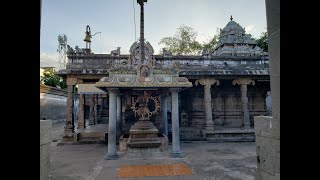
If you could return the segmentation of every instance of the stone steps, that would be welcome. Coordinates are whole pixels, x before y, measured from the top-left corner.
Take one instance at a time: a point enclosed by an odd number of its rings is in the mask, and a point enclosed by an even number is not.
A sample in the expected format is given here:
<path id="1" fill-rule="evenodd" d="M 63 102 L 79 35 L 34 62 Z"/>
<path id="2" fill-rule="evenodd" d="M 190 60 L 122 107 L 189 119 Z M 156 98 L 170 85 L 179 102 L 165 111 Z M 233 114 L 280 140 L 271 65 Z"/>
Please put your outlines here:
<path id="1" fill-rule="evenodd" d="M 86 132 L 84 133 L 78 133 L 77 136 L 78 141 L 76 141 L 80 144 L 84 144 L 101 143 L 106 143 L 106 133 L 104 132 Z"/>
<path id="2" fill-rule="evenodd" d="M 206 141 L 213 142 L 254 142 L 255 140 L 255 135 L 254 131 L 242 130 L 235 131 L 237 130 L 231 131 L 229 131 L 225 130 L 227 131 L 210 132 L 206 132 L 205 137 L 206 137 Z"/>

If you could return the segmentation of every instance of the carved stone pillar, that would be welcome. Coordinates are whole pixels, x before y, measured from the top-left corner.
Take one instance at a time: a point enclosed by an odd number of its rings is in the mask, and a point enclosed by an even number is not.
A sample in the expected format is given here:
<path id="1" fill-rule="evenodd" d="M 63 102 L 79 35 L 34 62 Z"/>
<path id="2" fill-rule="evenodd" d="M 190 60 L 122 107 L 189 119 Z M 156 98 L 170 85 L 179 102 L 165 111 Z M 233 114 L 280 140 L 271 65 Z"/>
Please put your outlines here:
<path id="1" fill-rule="evenodd" d="M 76 78 L 67 78 L 67 95 L 68 93 L 67 102 L 67 112 L 66 121 L 64 129 L 64 132 L 63 141 L 74 141 L 74 137 L 75 133 L 74 128 L 74 115 L 73 111 L 74 101 L 74 85 L 76 84 L 77 80 Z"/>
<path id="2" fill-rule="evenodd" d="M 78 129 L 85 128 L 85 124 L 84 113 L 84 94 L 80 94 L 79 101 L 79 110 L 78 123 L 78 127 L 77 127 Z"/>
<path id="3" fill-rule="evenodd" d="M 108 149 L 107 154 L 105 158 L 107 160 L 111 160 L 118 159 L 118 157 L 116 151 L 116 125 L 117 121 L 116 117 L 117 101 L 117 89 L 108 89 L 109 99 L 109 118 L 108 137 Z"/>
<path id="4" fill-rule="evenodd" d="M 211 85 L 214 85 L 215 83 L 218 85 L 220 84 L 219 80 L 217 80 L 213 78 L 204 78 L 202 79 L 196 80 L 195 83 L 196 87 L 199 84 L 204 85 L 204 93 L 205 111 L 205 117 L 206 123 L 205 128 L 208 129 L 214 129 L 214 126 L 212 114 L 212 108 L 211 104 L 212 100 L 211 95 Z"/>
<path id="5" fill-rule="evenodd" d="M 172 100 L 172 151 L 171 156 L 174 157 L 182 157 L 182 155 L 180 149 L 180 138 L 179 121 L 179 117 L 178 98 L 178 91 L 181 89 L 177 88 L 172 88 L 170 89 Z"/>
<path id="6" fill-rule="evenodd" d="M 167 106 L 168 101 L 167 100 L 167 93 L 166 93 L 162 95 L 161 96 L 161 107 L 162 115 L 163 127 L 164 133 L 167 137 L 168 135 L 168 125 L 167 110 L 168 109 Z"/>
<path id="7" fill-rule="evenodd" d="M 121 134 L 121 124 L 122 126 L 121 121 L 121 108 L 122 110 L 121 105 L 121 97 L 119 94 L 117 97 L 117 138 L 118 140 Z"/>
<path id="8" fill-rule="evenodd" d="M 98 124 L 98 94 L 95 94 L 94 97 L 94 124 Z"/>
<path id="9" fill-rule="evenodd" d="M 243 116 L 242 125 L 245 129 L 249 129 L 250 127 L 250 119 L 248 105 L 247 89 L 247 85 L 251 85 L 249 84 L 255 85 L 255 84 L 254 80 L 246 78 L 241 78 L 233 80 L 232 84 L 235 85 L 237 84 L 240 85 L 241 95 L 241 99 L 243 110 Z"/>
<path id="10" fill-rule="evenodd" d="M 80 129 L 85 128 L 85 124 L 84 111 L 84 94 L 80 94 L 79 97 L 79 109 L 78 124 L 77 129 Z M 80 83 L 84 83 L 83 82 L 82 80 L 78 80 L 78 84 Z"/>
<path id="11" fill-rule="evenodd" d="M 89 120 L 89 125 L 94 125 L 95 124 L 94 115 L 94 94 L 91 94 L 90 97 L 90 105 Z"/>

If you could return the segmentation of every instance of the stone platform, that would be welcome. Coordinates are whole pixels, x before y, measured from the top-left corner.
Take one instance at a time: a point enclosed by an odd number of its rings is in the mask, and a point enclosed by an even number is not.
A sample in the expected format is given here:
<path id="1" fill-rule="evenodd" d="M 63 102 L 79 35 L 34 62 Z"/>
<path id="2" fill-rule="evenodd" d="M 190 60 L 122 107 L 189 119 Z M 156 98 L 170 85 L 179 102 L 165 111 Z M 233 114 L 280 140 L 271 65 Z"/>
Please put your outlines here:
<path id="1" fill-rule="evenodd" d="M 105 144 L 108 132 L 108 124 L 99 124 L 95 125 L 88 126 L 84 129 L 75 129 L 76 138 L 74 139 L 77 141 L 69 142 L 62 142 L 58 143 L 58 145 L 71 144 Z"/>
<path id="2" fill-rule="evenodd" d="M 202 130 L 203 137 L 205 137 L 205 140 L 211 142 L 254 142 L 255 140 L 255 136 L 254 129 L 250 129 L 228 128 L 230 129 L 212 130 Z"/>

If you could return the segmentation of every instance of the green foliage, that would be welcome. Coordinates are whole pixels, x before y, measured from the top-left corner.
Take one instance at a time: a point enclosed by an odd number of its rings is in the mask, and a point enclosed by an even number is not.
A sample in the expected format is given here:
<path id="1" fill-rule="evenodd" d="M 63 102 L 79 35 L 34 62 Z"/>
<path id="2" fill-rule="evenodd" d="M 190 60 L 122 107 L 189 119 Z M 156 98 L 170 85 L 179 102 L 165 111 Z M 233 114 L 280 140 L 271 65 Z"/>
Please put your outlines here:
<path id="1" fill-rule="evenodd" d="M 166 49 L 172 52 L 173 54 L 190 55 L 200 54 L 203 48 L 207 48 L 209 50 L 213 49 L 213 48 L 217 42 L 217 36 L 213 36 L 215 37 L 207 43 L 202 44 L 200 43 L 196 40 L 197 34 L 197 33 L 193 28 L 183 25 L 178 28 L 178 29 L 174 36 L 175 37 L 166 37 L 162 38 L 158 44 L 164 44 Z"/>
<path id="2" fill-rule="evenodd" d="M 262 49 L 264 50 L 262 51 L 268 52 L 268 37 L 267 32 L 262 32 L 260 38 L 256 39 L 256 42 L 258 46 Z"/>
<path id="3" fill-rule="evenodd" d="M 43 74 L 44 76 L 42 80 L 43 80 L 44 84 L 49 86 L 56 87 L 60 87 L 62 89 L 66 89 L 67 87 L 66 80 L 55 74 L 57 73 L 52 69 L 48 69 L 46 70 L 45 70 Z"/>
<path id="4" fill-rule="evenodd" d="M 201 46 L 203 46 L 203 49 L 206 49 L 210 51 L 208 52 L 212 52 L 216 45 L 217 45 L 218 41 L 218 35 L 214 35 L 214 36 L 209 42 L 205 43 Z"/>

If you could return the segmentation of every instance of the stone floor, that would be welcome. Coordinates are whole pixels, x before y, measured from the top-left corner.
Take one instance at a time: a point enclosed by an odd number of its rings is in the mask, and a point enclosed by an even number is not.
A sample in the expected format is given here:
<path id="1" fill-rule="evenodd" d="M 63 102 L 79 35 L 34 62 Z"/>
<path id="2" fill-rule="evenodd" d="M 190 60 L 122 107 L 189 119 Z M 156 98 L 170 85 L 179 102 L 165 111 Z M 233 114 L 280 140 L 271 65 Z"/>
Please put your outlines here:
<path id="1" fill-rule="evenodd" d="M 158 180 L 162 179 L 183 180 L 253 180 L 256 169 L 256 147 L 254 142 L 220 143 L 213 143 L 194 141 L 196 142 L 181 142 L 181 150 L 185 156 L 182 158 L 170 158 L 169 154 L 171 150 L 171 145 L 166 153 L 164 153 L 164 157 L 160 157 L 147 159 L 139 159 L 127 158 L 125 153 L 118 152 L 119 160 L 104 160 L 108 146 L 104 144 L 76 145 L 71 145 L 57 146 L 57 143 L 61 140 L 63 131 L 63 124 L 57 124 L 53 126 L 52 136 L 54 140 L 58 140 L 51 143 L 50 152 L 50 175 L 52 180 L 113 180 L 117 179 L 122 180 Z M 193 174 L 178 175 L 182 168 L 173 168 L 172 173 L 166 175 L 161 172 L 164 167 L 178 164 L 190 168 Z M 136 177 L 130 177 L 122 176 L 121 171 L 123 167 L 136 167 L 139 165 L 143 168 L 135 168 L 140 171 Z M 155 165 L 152 167 L 159 167 L 159 171 L 155 177 L 153 168 L 146 168 L 150 165 Z"/>

